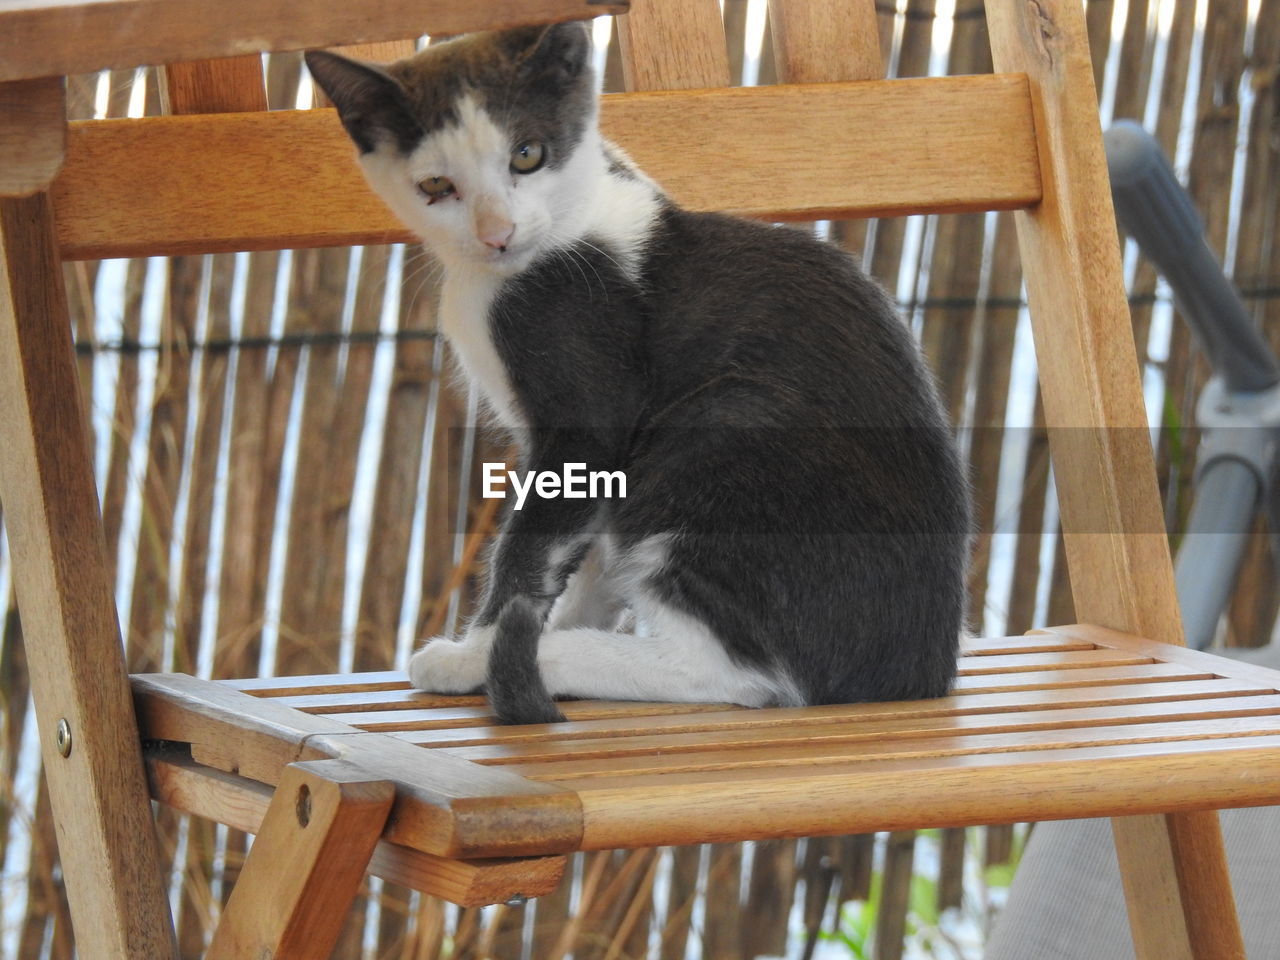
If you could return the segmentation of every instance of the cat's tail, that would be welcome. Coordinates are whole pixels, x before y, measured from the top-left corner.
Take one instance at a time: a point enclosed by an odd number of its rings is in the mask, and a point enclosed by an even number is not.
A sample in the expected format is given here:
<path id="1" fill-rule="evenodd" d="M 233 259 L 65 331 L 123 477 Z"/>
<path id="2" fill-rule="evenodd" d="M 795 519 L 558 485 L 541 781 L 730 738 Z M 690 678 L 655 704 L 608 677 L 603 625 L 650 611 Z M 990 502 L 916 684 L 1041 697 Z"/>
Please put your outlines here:
<path id="1" fill-rule="evenodd" d="M 508 602 L 497 619 L 494 642 L 490 655 L 486 688 L 491 706 L 499 721 L 505 724 L 528 724 L 561 722 L 566 719 L 556 706 L 544 683 L 537 662 L 537 649 L 545 618 L 543 609 L 527 596 L 516 596 Z"/>

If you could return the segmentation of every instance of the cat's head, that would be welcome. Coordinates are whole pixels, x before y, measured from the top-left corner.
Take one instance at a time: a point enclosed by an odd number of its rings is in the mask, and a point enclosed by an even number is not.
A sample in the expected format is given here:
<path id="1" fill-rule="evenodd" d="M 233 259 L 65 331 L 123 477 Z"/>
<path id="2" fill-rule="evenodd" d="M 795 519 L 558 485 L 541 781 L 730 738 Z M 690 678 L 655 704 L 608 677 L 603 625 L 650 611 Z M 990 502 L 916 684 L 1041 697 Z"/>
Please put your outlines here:
<path id="1" fill-rule="evenodd" d="M 570 222 L 578 218 L 584 162 L 598 158 L 595 85 L 589 64 L 590 40 L 586 24 L 573 23 L 469 35 L 430 46 L 411 58 L 381 67 L 322 51 L 309 52 L 305 59 L 314 78 L 330 97 L 357 148 L 366 177 L 392 211 L 446 263 L 511 275 L 523 269 L 542 251 L 556 244 Z"/>

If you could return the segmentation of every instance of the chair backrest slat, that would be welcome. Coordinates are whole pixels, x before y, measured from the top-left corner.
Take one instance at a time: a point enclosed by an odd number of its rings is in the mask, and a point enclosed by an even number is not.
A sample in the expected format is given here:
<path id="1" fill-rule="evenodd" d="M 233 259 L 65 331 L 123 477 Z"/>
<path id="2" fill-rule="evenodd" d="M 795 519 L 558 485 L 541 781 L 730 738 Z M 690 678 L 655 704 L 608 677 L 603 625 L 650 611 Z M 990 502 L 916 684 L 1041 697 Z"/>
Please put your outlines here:
<path id="1" fill-rule="evenodd" d="M 863 80 L 883 78 L 885 70 L 881 54 L 875 0 L 769 0 L 769 13 L 778 78 L 781 82 L 800 83 Z"/>
<path id="2" fill-rule="evenodd" d="M 977 76 L 851 84 L 659 93 L 605 98 L 602 125 L 673 197 L 690 208 L 730 210 L 772 220 L 1018 208 L 1040 198 L 1039 174 L 1026 85 L 1021 77 Z M 53 189 L 63 258 L 79 259 L 407 241 L 410 236 L 368 189 L 352 161 L 350 141 L 332 115 L 322 111 L 274 111 L 220 116 L 174 117 L 74 124 L 69 135 L 67 161 Z"/>
<path id="3" fill-rule="evenodd" d="M 167 63 L 177 58 L 217 58 L 240 54 L 246 50 L 285 51 L 357 41 L 380 41 L 418 32 L 447 35 L 530 22 L 544 22 L 622 13 L 627 3 L 602 0 L 524 0 L 520 2 L 486 3 L 475 0 L 383 0 L 374 4 L 337 0 L 310 0 L 306 3 L 264 3 L 259 0 L 221 0 L 215 3 L 176 3 L 171 0 L 27 0 L 5 4 L 0 32 L 0 81 L 91 72 L 105 68 Z"/>
<path id="4" fill-rule="evenodd" d="M 267 101 L 261 55 L 249 54 L 243 56 L 168 64 L 162 69 L 163 83 L 160 90 L 165 113 L 182 114 L 247 112 L 267 110 Z"/>
<path id="5" fill-rule="evenodd" d="M 626 88 L 631 91 L 692 89 L 729 86 L 730 72 L 722 18 L 717 0 L 683 0 L 679 3 L 642 3 L 617 20 Z"/>

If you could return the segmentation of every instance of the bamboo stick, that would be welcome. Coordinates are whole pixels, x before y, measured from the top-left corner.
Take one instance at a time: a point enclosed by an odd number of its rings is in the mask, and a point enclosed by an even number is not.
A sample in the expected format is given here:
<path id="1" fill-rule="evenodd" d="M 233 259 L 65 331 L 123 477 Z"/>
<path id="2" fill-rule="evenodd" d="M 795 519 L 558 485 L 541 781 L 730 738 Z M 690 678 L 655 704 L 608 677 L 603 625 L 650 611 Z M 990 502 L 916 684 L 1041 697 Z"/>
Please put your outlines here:
<path id="1" fill-rule="evenodd" d="M 1168 156 L 1173 158 L 1181 121 L 1182 100 L 1187 82 L 1195 30 L 1193 5 L 1179 4 L 1175 8 L 1170 34 L 1163 86 L 1155 134 Z M 1177 400 L 1182 397 L 1187 371 L 1189 333 L 1183 324 L 1176 324 L 1173 329 L 1165 369 L 1166 388 L 1172 396 L 1165 402 L 1173 404 L 1172 409 L 1178 409 Z M 1186 478 L 1185 463 L 1174 464 L 1169 432 L 1161 431 L 1156 446 L 1156 466 L 1167 515 L 1178 506 L 1178 481 Z"/>
<path id="2" fill-rule="evenodd" d="M 705 912 L 703 936 L 703 956 L 736 960 L 744 956 L 740 920 L 740 874 L 742 863 L 742 844 L 714 844 L 709 847 L 709 862 L 706 891 L 704 896 Z"/>
<path id="3" fill-rule="evenodd" d="M 1251 58 L 1252 85 L 1255 98 L 1249 126 L 1242 201 L 1233 276 L 1238 287 L 1248 290 L 1274 287 L 1280 279 L 1280 228 L 1275 200 L 1280 187 L 1280 151 L 1274 147 L 1280 140 L 1280 93 L 1276 63 L 1280 63 L 1280 1 L 1264 0 L 1259 9 Z M 1230 643 L 1245 645 L 1264 644 L 1280 608 L 1280 593 L 1277 589 L 1277 565 L 1266 536 L 1256 535 L 1250 539 L 1229 611 Z M 1280 318 L 1275 299 L 1258 298 L 1252 312 L 1259 327 L 1268 334 L 1273 349 L 1280 349 Z"/>
<path id="4" fill-rule="evenodd" d="M 665 923 L 660 935 L 660 960 L 683 960 L 687 951 L 688 938 L 691 931 L 691 920 L 697 897 L 697 886 L 700 860 L 704 848 L 700 846 L 672 847 L 672 863 Z"/>
<path id="5" fill-rule="evenodd" d="M 889 834 L 886 848 L 880 902 L 875 928 L 873 960 L 901 960 L 906 929 L 906 915 L 909 909 L 911 884 L 914 861 L 915 831 L 900 831 Z"/>
<path id="6" fill-rule="evenodd" d="M 937 906 L 940 911 L 952 908 L 960 908 L 963 900 L 964 886 L 964 872 L 966 853 L 966 828 L 945 828 L 941 833 L 940 866 L 936 892 Z"/>
<path id="7" fill-rule="evenodd" d="M 571 865 L 566 871 L 559 885 L 553 893 L 537 899 L 534 903 L 534 917 L 530 956 L 535 957 L 549 956 L 559 938 L 561 929 L 567 921 L 573 890 L 574 870 Z M 580 865 L 584 855 L 578 854 L 574 856 L 575 862 Z"/>
<path id="8" fill-rule="evenodd" d="M 795 841 L 782 839 L 757 842 L 755 846 L 745 908 L 743 914 L 743 942 L 747 956 L 781 956 L 787 953 L 788 921 L 798 879 Z"/>
<path id="9" fill-rule="evenodd" d="M 388 669 L 394 662 L 396 636 L 405 584 L 409 539 L 420 470 L 427 404 L 431 390 L 435 343 L 412 335 L 433 331 L 438 293 L 430 283 L 419 294 L 402 297 L 399 329 L 412 336 L 397 343 L 386 418 L 385 439 L 380 460 L 365 579 L 362 586 L 355 663 L 357 670 Z"/>
<path id="10" fill-rule="evenodd" d="M 332 672 L 338 665 L 339 623 L 320 623 L 316 614 L 329 562 L 343 566 L 346 557 L 327 555 L 325 529 L 330 504 L 324 496 L 332 451 L 321 438 L 331 438 L 338 407 L 340 344 L 333 341 L 308 345 L 305 378 L 296 386 L 301 394 L 300 430 L 287 543 L 276 672 L 281 675 Z M 350 248 L 296 251 L 288 327 L 289 333 L 302 334 L 340 331 L 346 298 Z"/>

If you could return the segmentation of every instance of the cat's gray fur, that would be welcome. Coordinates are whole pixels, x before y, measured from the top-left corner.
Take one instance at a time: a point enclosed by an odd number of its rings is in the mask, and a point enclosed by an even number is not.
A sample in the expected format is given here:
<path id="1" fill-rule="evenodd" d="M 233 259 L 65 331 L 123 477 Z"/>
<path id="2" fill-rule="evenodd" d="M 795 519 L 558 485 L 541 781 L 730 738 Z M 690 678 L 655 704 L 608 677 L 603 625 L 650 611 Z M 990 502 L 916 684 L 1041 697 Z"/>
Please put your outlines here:
<path id="1" fill-rule="evenodd" d="M 949 691 L 962 627 L 970 508 L 962 468 L 923 359 L 886 296 L 837 248 L 792 230 L 680 209 L 597 132 L 587 29 L 570 24 L 475 35 L 430 47 L 413 58 L 381 69 L 320 52 L 307 55 L 312 73 L 330 95 L 360 152 L 369 179 L 401 216 L 439 249 L 447 272 L 443 324 L 501 424 L 520 439 L 524 469 L 560 471 L 565 462 L 627 473 L 625 500 L 537 499 L 505 517 L 479 614 L 462 641 L 433 640 L 414 658 L 410 675 L 421 688 L 458 693 L 484 684 L 498 717 L 510 723 L 557 720 L 552 695 L 803 704 L 932 697 Z M 470 143 L 544 144 L 544 168 L 526 176 L 513 172 L 474 178 L 450 137 Z M 405 184 L 425 175 L 453 178 L 458 194 L 431 211 Z M 629 609 L 642 622 L 638 637 L 615 630 Z"/>

